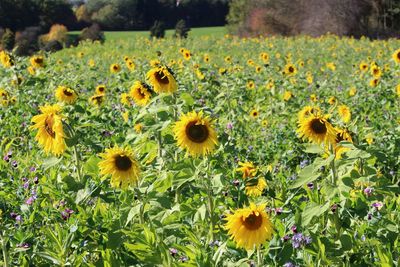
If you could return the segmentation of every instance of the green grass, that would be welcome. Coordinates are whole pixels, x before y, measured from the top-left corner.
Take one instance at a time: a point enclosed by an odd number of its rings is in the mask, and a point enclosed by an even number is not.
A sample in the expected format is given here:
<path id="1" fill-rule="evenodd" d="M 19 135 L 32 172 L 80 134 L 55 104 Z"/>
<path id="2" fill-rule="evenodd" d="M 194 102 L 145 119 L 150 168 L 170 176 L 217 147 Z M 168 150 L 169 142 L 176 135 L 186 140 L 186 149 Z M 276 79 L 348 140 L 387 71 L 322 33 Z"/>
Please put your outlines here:
<path id="1" fill-rule="evenodd" d="M 105 34 L 106 40 L 115 40 L 126 39 L 144 36 L 149 36 L 149 31 L 106 31 Z M 189 33 L 189 37 L 193 37 L 204 36 L 208 35 L 211 36 L 221 36 L 225 34 L 226 33 L 226 29 L 223 25 L 219 27 L 211 27 L 193 28 Z M 175 29 L 171 29 L 166 31 L 166 37 L 169 37 L 173 36 Z M 80 33 L 79 31 L 73 31 L 69 33 L 71 34 L 69 35 L 76 35 Z"/>

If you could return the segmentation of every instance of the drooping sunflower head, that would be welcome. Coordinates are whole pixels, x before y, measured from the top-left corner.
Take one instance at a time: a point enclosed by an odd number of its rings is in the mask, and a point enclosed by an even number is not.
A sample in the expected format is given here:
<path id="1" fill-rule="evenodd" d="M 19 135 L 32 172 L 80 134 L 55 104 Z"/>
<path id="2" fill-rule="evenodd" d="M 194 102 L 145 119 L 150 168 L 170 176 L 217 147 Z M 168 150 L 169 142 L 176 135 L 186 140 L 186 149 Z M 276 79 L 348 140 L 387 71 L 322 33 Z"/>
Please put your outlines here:
<path id="1" fill-rule="evenodd" d="M 58 86 L 55 92 L 55 96 L 58 101 L 63 102 L 68 104 L 72 104 L 77 100 L 78 96 L 76 92 L 72 89 L 65 86 Z"/>
<path id="2" fill-rule="evenodd" d="M 330 122 L 328 121 L 326 117 L 322 116 L 322 114 L 311 114 L 310 116 L 306 117 L 299 122 L 299 127 L 297 131 L 299 134 L 300 138 L 307 139 L 312 142 L 317 144 L 326 143 L 333 143 L 335 139 L 336 134 L 334 129 Z"/>
<path id="3" fill-rule="evenodd" d="M 149 102 L 151 97 L 151 93 L 150 89 L 148 85 L 142 82 L 138 81 L 136 81 L 133 85 L 130 90 L 129 95 L 134 101 L 138 106 L 145 106 Z"/>
<path id="4" fill-rule="evenodd" d="M 35 124 L 30 127 L 31 130 L 38 130 L 35 138 L 38 142 L 43 148 L 46 153 L 51 153 L 57 156 L 62 154 L 66 150 L 65 137 L 62 121 L 62 117 L 59 113 L 61 112 L 61 107 L 57 105 L 46 105 L 40 107 L 41 114 L 34 116 L 31 121 Z"/>
<path id="5" fill-rule="evenodd" d="M 336 128 L 336 137 L 334 145 L 335 157 L 336 159 L 340 159 L 341 158 L 343 153 L 350 150 L 350 148 L 341 146 L 340 143 L 340 142 L 344 141 L 349 142 L 353 142 L 351 135 L 348 130 L 344 129 L 340 129 Z"/>
<path id="6" fill-rule="evenodd" d="M 397 62 L 399 65 L 400 63 L 400 49 L 396 50 L 393 54 L 392 57 L 396 63 Z"/>
<path id="7" fill-rule="evenodd" d="M 194 111 L 186 114 L 182 115 L 179 121 L 175 123 L 175 125 L 173 129 L 176 141 L 177 139 L 178 146 L 186 150 L 188 155 L 189 154 L 196 157 L 201 155 L 205 155 L 211 153 L 215 148 L 218 142 L 216 132 L 213 127 L 212 122 L 209 117 L 205 117 L 201 110 L 198 114 Z"/>
<path id="8" fill-rule="evenodd" d="M 351 112 L 349 107 L 345 105 L 340 105 L 338 108 L 338 112 L 341 119 L 344 123 L 348 123 L 351 119 Z"/>
<path id="9" fill-rule="evenodd" d="M 254 197 L 256 197 L 261 196 L 261 195 L 266 188 L 267 186 L 266 180 L 262 177 L 260 178 L 246 180 L 245 192 L 247 196 Z"/>
<path id="10" fill-rule="evenodd" d="M 110 67 L 110 72 L 113 73 L 117 73 L 121 71 L 121 66 L 118 64 L 112 64 Z"/>
<path id="11" fill-rule="evenodd" d="M 273 226 L 265 210 L 265 204 L 258 206 L 251 202 L 249 207 L 236 210 L 233 214 L 228 214 L 226 220 L 225 229 L 229 231 L 227 232 L 236 243 L 237 247 L 241 247 L 247 250 L 253 249 L 271 239 L 274 231 Z"/>
<path id="12" fill-rule="evenodd" d="M 150 84 L 154 89 L 155 92 L 160 93 L 172 93 L 176 91 L 177 89 L 177 84 L 172 72 L 168 67 L 164 66 L 160 66 L 152 69 L 147 73 L 147 78 Z"/>
<path id="13" fill-rule="evenodd" d="M 305 106 L 302 110 L 298 112 L 298 121 L 300 122 L 306 118 L 314 114 L 317 115 L 321 113 L 321 111 L 319 107 L 317 106 Z"/>
<path id="14" fill-rule="evenodd" d="M 97 106 L 98 107 L 102 105 L 105 101 L 105 94 L 96 94 L 94 95 L 89 98 L 89 102 L 93 105 Z"/>
<path id="15" fill-rule="evenodd" d="M 243 176 L 241 177 L 246 178 L 250 178 L 255 176 L 257 172 L 257 169 L 252 162 L 239 162 L 239 168 L 236 168 L 236 172 L 237 171 L 241 172 Z"/>
<path id="16" fill-rule="evenodd" d="M 30 58 L 30 62 L 33 67 L 36 68 L 40 68 L 44 67 L 44 60 L 43 56 L 34 56 Z"/>
<path id="17" fill-rule="evenodd" d="M 100 174 L 104 176 L 111 175 L 111 187 L 126 188 L 132 185 L 136 185 L 139 180 L 140 170 L 138 162 L 135 159 L 132 149 L 128 147 L 122 148 L 115 146 L 115 147 L 106 149 L 105 152 L 100 154 L 103 160 L 100 162 L 98 164 L 100 170 Z"/>
<path id="18" fill-rule="evenodd" d="M 95 90 L 96 94 L 105 94 L 106 92 L 106 86 L 103 84 L 101 84 L 97 86 Z"/>

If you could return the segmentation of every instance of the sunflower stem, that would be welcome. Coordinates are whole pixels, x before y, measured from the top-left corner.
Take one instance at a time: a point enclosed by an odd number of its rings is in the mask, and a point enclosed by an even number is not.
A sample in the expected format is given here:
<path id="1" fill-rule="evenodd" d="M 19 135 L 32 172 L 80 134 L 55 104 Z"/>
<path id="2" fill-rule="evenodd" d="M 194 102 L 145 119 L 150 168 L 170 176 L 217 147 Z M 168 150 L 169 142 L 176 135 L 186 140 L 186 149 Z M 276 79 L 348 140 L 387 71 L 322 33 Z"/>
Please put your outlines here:
<path id="1" fill-rule="evenodd" d="M 6 267 L 10 266 L 9 261 L 7 249 L 7 240 L 2 236 L 0 236 L 1 240 L 3 256 L 3 266 Z"/>
<path id="2" fill-rule="evenodd" d="M 259 267 L 263 266 L 262 263 L 263 263 L 262 258 L 261 247 L 260 244 L 257 248 L 257 266 Z"/>
<path id="3" fill-rule="evenodd" d="M 337 184 L 338 179 L 336 167 L 335 162 L 335 158 L 333 158 L 330 164 L 332 175 L 332 182 L 335 187 Z M 332 146 L 330 147 L 331 153 L 332 154 L 336 153 L 335 152 Z"/>
<path id="4" fill-rule="evenodd" d="M 74 145 L 74 154 L 76 166 L 78 178 L 80 182 L 82 182 L 82 178 L 80 162 L 79 151 L 78 153 L 77 145 Z"/>
<path id="5" fill-rule="evenodd" d="M 213 215 L 214 211 L 213 192 L 211 178 L 209 175 L 210 168 L 209 159 L 210 158 L 206 157 L 203 159 L 205 160 L 207 164 L 206 171 L 206 175 L 207 185 L 206 185 L 208 205 L 208 210 L 210 222 L 210 233 L 209 233 L 211 240 L 209 241 L 213 242 L 214 240 L 214 217 Z"/>

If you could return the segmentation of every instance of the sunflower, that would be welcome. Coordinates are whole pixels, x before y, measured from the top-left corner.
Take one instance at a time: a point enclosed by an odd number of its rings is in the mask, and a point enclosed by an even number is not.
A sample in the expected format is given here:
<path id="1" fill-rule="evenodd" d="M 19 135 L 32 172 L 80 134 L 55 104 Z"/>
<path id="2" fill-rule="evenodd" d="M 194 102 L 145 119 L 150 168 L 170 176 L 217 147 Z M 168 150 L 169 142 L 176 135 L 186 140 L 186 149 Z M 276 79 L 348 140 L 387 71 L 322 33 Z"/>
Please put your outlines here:
<path id="1" fill-rule="evenodd" d="M 376 87 L 379 83 L 379 79 L 377 78 L 373 78 L 375 79 L 371 79 L 369 83 L 370 86 L 372 87 Z"/>
<path id="2" fill-rule="evenodd" d="M 299 127 L 297 131 L 299 134 L 300 138 L 307 139 L 312 142 L 319 144 L 324 142 L 328 142 L 333 143 L 336 134 L 334 129 L 332 125 L 328 121 L 325 117 L 320 114 L 311 114 L 310 116 L 306 117 L 299 122 Z"/>
<path id="3" fill-rule="evenodd" d="M 400 85 L 399 83 L 396 87 L 396 93 L 399 98 L 400 96 Z"/>
<path id="4" fill-rule="evenodd" d="M 131 71 L 135 70 L 136 66 L 132 60 L 128 59 L 125 63 L 126 63 L 127 68 Z"/>
<path id="5" fill-rule="evenodd" d="M 158 67 L 162 64 L 161 63 L 158 59 L 153 59 L 155 60 L 150 60 L 150 66 L 154 68 Z"/>
<path id="6" fill-rule="evenodd" d="M 340 159 L 342 154 L 345 152 L 350 150 L 350 148 L 344 147 L 340 145 L 340 142 L 344 141 L 353 143 L 350 133 L 345 129 L 336 129 L 336 136 L 334 145 L 335 157 L 338 159 Z"/>
<path id="7" fill-rule="evenodd" d="M 394 62 L 400 63 L 400 49 L 397 50 L 393 53 L 392 58 L 396 61 Z"/>
<path id="8" fill-rule="evenodd" d="M 250 179 L 246 181 L 245 191 L 246 195 L 252 197 L 256 197 L 260 196 L 267 186 L 266 180 L 265 179 L 261 177 L 262 178 Z"/>
<path id="9" fill-rule="evenodd" d="M 250 89 L 254 89 L 255 88 L 255 84 L 253 80 L 249 80 L 246 85 L 247 88 Z"/>
<path id="10" fill-rule="evenodd" d="M 225 60 L 226 63 L 231 63 L 232 61 L 232 60 L 231 56 L 226 56 L 224 60 Z"/>
<path id="11" fill-rule="evenodd" d="M 207 63 L 210 61 L 210 58 L 208 54 L 205 54 L 203 58 L 204 62 Z"/>
<path id="12" fill-rule="evenodd" d="M 101 84 L 97 86 L 95 90 L 96 94 L 105 94 L 106 90 L 106 86 L 103 84 Z"/>
<path id="13" fill-rule="evenodd" d="M 95 61 L 92 59 L 91 58 L 88 62 L 88 66 L 92 68 L 95 67 Z"/>
<path id="14" fill-rule="evenodd" d="M 267 127 L 268 125 L 268 121 L 267 120 L 263 120 L 261 123 L 263 127 Z"/>
<path id="15" fill-rule="evenodd" d="M 133 100 L 129 94 L 127 93 L 122 93 L 120 96 L 120 103 L 127 106 L 132 106 L 133 102 Z"/>
<path id="16" fill-rule="evenodd" d="M 134 101 L 138 106 L 145 106 L 149 102 L 151 97 L 151 93 L 148 85 L 142 82 L 138 81 L 136 81 L 133 85 L 130 90 L 129 95 Z"/>
<path id="17" fill-rule="evenodd" d="M 168 67 L 164 66 L 160 66 L 150 70 L 147 74 L 147 78 L 149 82 L 153 87 L 155 92 L 160 93 L 172 93 L 176 91 L 177 89 L 177 84 L 172 72 Z"/>
<path id="18" fill-rule="evenodd" d="M 345 105 L 341 105 L 338 107 L 338 111 L 340 118 L 341 116 L 341 120 L 345 123 L 348 123 L 350 121 L 351 117 L 351 111 L 349 107 Z"/>
<path id="19" fill-rule="evenodd" d="M 183 53 L 183 56 L 185 60 L 190 60 L 191 56 L 191 52 L 189 50 L 185 50 Z"/>
<path id="20" fill-rule="evenodd" d="M 364 72 L 368 71 L 369 66 L 368 65 L 367 63 L 363 62 L 361 62 L 359 66 L 359 69 Z"/>
<path id="21" fill-rule="evenodd" d="M 297 73 L 297 68 L 292 64 L 290 63 L 286 65 L 284 71 L 285 74 L 291 76 L 289 75 L 293 75 Z"/>
<path id="22" fill-rule="evenodd" d="M 250 116 L 253 118 L 257 118 L 259 116 L 259 112 L 255 109 L 251 110 L 253 111 L 250 111 Z"/>
<path id="23" fill-rule="evenodd" d="M 48 153 L 50 152 L 57 156 L 62 154 L 66 150 L 65 138 L 62 121 L 62 117 L 59 113 L 61 112 L 61 107 L 57 105 L 46 105 L 40 107 L 41 114 L 34 116 L 31 121 L 35 124 L 30 127 L 31 131 L 37 129 L 38 131 L 35 138 L 41 146 L 43 146 L 45 152 Z"/>
<path id="24" fill-rule="evenodd" d="M 306 79 L 308 84 L 312 84 L 313 82 L 313 77 L 310 73 L 309 75 L 307 75 Z"/>
<path id="25" fill-rule="evenodd" d="M 104 103 L 105 99 L 105 94 L 96 94 L 94 95 L 89 98 L 89 102 L 94 105 L 96 106 L 100 106 Z"/>
<path id="26" fill-rule="evenodd" d="M 112 73 L 117 73 L 121 71 L 121 66 L 118 64 L 112 64 L 110 67 L 111 74 Z"/>
<path id="27" fill-rule="evenodd" d="M 313 102 L 317 102 L 318 100 L 317 96 L 315 94 L 311 94 L 310 96 L 310 100 Z"/>
<path id="28" fill-rule="evenodd" d="M 44 67 L 44 60 L 43 56 L 34 56 L 30 58 L 30 62 L 33 67 L 36 68 L 40 68 Z"/>
<path id="29" fill-rule="evenodd" d="M 228 214 L 226 220 L 225 229 L 228 230 L 228 233 L 236 243 L 237 247 L 241 247 L 247 250 L 253 249 L 261 245 L 268 240 L 272 239 L 273 230 L 273 226 L 265 210 L 266 205 L 264 204 L 257 206 L 253 203 L 250 203 L 250 207 L 240 209 L 236 210 L 233 214 Z"/>
<path id="30" fill-rule="evenodd" d="M 140 171 L 139 165 L 135 158 L 131 148 L 127 147 L 123 148 L 116 146 L 115 147 L 106 149 L 105 152 L 99 155 L 104 159 L 98 164 L 100 171 L 100 175 L 106 176 L 111 174 L 111 187 L 117 187 L 126 188 L 131 185 L 136 185 L 139 179 Z"/>
<path id="31" fill-rule="evenodd" d="M 194 111 L 181 116 L 180 120 L 176 122 L 173 129 L 178 145 L 182 148 L 187 150 L 187 154 L 189 154 L 196 157 L 196 156 L 205 155 L 211 153 L 215 148 L 218 142 L 216 133 L 213 127 L 212 122 L 208 117 L 204 117 L 201 110 L 198 114 Z"/>
<path id="32" fill-rule="evenodd" d="M 374 78 L 380 78 L 382 76 L 382 72 L 380 67 L 376 65 L 375 65 L 371 67 L 371 76 L 372 74 Z"/>
<path id="33" fill-rule="evenodd" d="M 302 110 L 298 112 L 298 121 L 300 122 L 306 118 L 314 114 L 316 115 L 321 113 L 321 111 L 319 107 L 315 106 L 305 106 Z"/>
<path id="34" fill-rule="evenodd" d="M 328 102 L 330 105 L 334 105 L 337 101 L 336 97 L 335 96 L 331 96 L 328 100 Z"/>
<path id="35" fill-rule="evenodd" d="M 256 66 L 255 69 L 256 73 L 260 73 L 262 70 L 261 66 Z"/>
<path id="36" fill-rule="evenodd" d="M 1 51 L 0 54 L 0 60 L 3 66 L 3 67 L 8 68 L 13 66 L 14 64 L 14 62 L 11 57 L 7 52 L 3 51 Z"/>
<path id="37" fill-rule="evenodd" d="M 241 177 L 246 178 L 250 178 L 255 176 L 257 172 L 257 169 L 252 162 L 243 162 L 245 163 L 239 162 L 239 168 L 236 168 L 236 171 L 238 171 L 242 173 L 244 175 Z"/>
<path id="38" fill-rule="evenodd" d="M 293 96 L 292 92 L 288 91 L 285 91 L 283 97 L 284 101 L 289 101 Z"/>
<path id="39" fill-rule="evenodd" d="M 27 71 L 28 71 L 30 75 L 35 75 L 36 72 L 34 67 L 33 66 L 29 66 L 28 68 L 27 66 Z"/>
<path id="40" fill-rule="evenodd" d="M 222 75 L 226 74 L 227 73 L 227 69 L 225 68 L 219 68 L 218 72 Z"/>
<path id="41" fill-rule="evenodd" d="M 140 123 L 136 123 L 134 126 L 134 131 L 135 129 L 136 133 L 141 133 L 143 128 L 143 125 Z"/>
<path id="42" fill-rule="evenodd" d="M 357 94 L 357 89 L 355 87 L 351 87 L 353 88 L 350 88 L 349 93 L 348 93 L 350 97 L 355 96 L 356 92 Z"/>
<path id="43" fill-rule="evenodd" d="M 72 104 L 76 101 L 77 97 L 78 97 L 76 93 L 73 89 L 63 86 L 58 86 L 55 92 L 55 96 L 58 101 L 67 103 L 68 104 Z"/>
<path id="44" fill-rule="evenodd" d="M 260 54 L 260 58 L 265 62 L 268 62 L 269 60 L 269 55 L 266 53 L 264 52 Z"/>

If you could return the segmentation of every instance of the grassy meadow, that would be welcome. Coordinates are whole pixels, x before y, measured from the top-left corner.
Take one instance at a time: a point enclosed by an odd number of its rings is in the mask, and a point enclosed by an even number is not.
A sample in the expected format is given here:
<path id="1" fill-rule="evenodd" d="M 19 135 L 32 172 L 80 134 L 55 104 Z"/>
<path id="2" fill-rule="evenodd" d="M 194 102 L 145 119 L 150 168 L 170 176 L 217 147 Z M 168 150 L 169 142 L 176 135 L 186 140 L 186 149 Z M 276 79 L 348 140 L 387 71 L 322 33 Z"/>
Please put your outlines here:
<path id="1" fill-rule="evenodd" d="M 165 39 L 148 39 L 148 33 L 107 32 L 105 44 L 87 42 L 52 54 L 39 54 L 29 58 L 14 57 L 11 53 L 1 52 L 0 81 L 0 186 L 0 260 L 4 266 L 347 266 L 399 266 L 399 231 L 400 219 L 399 172 L 400 157 L 400 40 L 373 41 L 363 38 L 359 40 L 328 35 L 318 38 L 302 36 L 288 38 L 278 37 L 242 39 L 225 34 L 223 27 L 209 29 L 193 29 L 186 40 L 174 39 L 169 31 Z"/>

